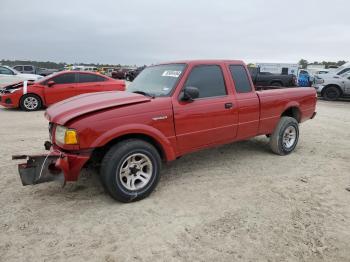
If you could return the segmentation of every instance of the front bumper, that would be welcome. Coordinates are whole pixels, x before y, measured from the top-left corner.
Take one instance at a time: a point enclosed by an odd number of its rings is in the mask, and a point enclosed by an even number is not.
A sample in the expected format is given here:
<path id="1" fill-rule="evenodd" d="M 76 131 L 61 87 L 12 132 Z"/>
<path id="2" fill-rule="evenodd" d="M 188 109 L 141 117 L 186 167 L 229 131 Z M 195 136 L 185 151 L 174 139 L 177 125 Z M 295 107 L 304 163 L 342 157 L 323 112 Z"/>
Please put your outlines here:
<path id="1" fill-rule="evenodd" d="M 8 94 L 0 93 L 0 105 L 7 108 L 15 108 L 19 107 L 19 104 L 20 96 L 19 96 L 16 94 Z"/>
<path id="2" fill-rule="evenodd" d="M 313 86 L 315 89 L 317 93 L 321 93 L 324 87 L 324 85 L 316 85 L 314 84 Z"/>
<path id="3" fill-rule="evenodd" d="M 76 181 L 83 166 L 88 161 L 90 157 L 90 153 L 80 153 L 74 154 L 62 152 L 56 149 L 52 149 L 48 154 L 38 155 L 20 155 L 12 156 L 13 160 L 23 159 L 27 159 L 27 162 L 18 165 L 18 169 L 21 180 L 24 186 L 28 185 L 32 185 L 41 183 L 55 181 L 61 181 L 63 184 L 67 181 Z"/>

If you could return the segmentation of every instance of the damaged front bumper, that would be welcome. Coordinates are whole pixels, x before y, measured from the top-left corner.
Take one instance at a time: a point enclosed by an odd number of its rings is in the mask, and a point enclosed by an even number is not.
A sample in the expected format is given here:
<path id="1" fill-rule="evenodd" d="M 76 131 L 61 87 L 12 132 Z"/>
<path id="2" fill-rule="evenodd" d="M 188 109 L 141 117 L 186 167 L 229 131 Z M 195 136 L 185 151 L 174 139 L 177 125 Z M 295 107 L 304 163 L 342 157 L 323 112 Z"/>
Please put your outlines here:
<path id="1" fill-rule="evenodd" d="M 27 156 L 29 155 L 18 155 L 12 156 L 13 160 L 23 159 L 27 159 L 27 162 L 18 165 L 18 169 L 23 186 L 29 185 L 33 185 L 41 183 L 55 181 L 59 181 L 63 183 L 63 184 L 67 181 L 76 181 L 83 166 L 88 161 L 90 157 L 90 153 L 80 153 L 74 154 L 62 152 L 56 149 L 52 149 L 48 154 Z"/>

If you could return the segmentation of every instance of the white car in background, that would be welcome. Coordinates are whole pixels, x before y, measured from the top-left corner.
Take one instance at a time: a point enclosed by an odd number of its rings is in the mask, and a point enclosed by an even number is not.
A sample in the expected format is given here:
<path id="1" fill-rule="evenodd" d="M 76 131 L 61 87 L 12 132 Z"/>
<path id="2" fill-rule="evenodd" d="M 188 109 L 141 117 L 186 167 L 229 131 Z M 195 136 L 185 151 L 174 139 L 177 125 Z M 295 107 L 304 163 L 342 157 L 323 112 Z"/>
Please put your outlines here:
<path id="1" fill-rule="evenodd" d="M 34 74 L 27 74 L 21 73 L 14 69 L 8 66 L 0 65 L 0 87 L 1 87 L 12 84 L 17 82 L 26 81 L 24 80 L 31 81 L 35 81 L 43 77 L 43 76 L 38 75 Z"/>
<path id="2" fill-rule="evenodd" d="M 348 70 L 348 72 L 341 74 L 343 75 L 338 75 L 336 74 L 331 77 L 327 77 L 319 80 L 319 83 L 313 85 L 315 88 L 318 94 L 319 94 L 326 100 L 332 101 L 336 100 L 341 97 L 343 97 L 350 96 L 350 73 Z"/>
<path id="3" fill-rule="evenodd" d="M 321 84 L 325 81 L 329 81 L 325 79 L 331 79 L 336 76 L 340 76 L 342 75 L 350 72 L 350 62 L 348 62 L 343 65 L 335 69 L 333 69 L 329 70 L 329 72 L 325 74 L 317 74 L 315 75 L 314 84 L 316 85 Z"/>

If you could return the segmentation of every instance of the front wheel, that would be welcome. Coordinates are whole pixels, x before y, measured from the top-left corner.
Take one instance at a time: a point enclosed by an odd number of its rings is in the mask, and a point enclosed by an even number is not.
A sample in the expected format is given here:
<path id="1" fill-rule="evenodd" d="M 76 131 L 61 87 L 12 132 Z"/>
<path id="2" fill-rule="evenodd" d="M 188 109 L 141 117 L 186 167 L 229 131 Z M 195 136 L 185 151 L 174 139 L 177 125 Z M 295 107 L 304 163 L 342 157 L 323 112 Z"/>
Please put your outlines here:
<path id="1" fill-rule="evenodd" d="M 299 125 L 295 118 L 289 117 L 282 117 L 279 122 L 276 128 L 270 138 L 270 147 L 273 152 L 279 155 L 286 155 L 292 152 L 295 148 L 298 142 L 299 136 Z"/>
<path id="2" fill-rule="evenodd" d="M 330 86 L 326 88 L 323 93 L 323 98 L 328 101 L 333 101 L 337 100 L 340 96 L 341 94 L 338 88 L 334 86 Z"/>
<path id="3" fill-rule="evenodd" d="M 158 183 L 160 178 L 161 160 L 160 156 L 156 148 L 152 145 L 142 140 L 134 139 L 128 139 L 113 146 L 106 154 L 102 162 L 101 169 L 101 179 L 108 193 L 115 199 L 122 202 L 130 202 L 140 200 L 148 196 L 154 189 Z"/>
<path id="4" fill-rule="evenodd" d="M 20 101 L 20 107 L 22 110 L 29 111 L 34 111 L 39 110 L 42 106 L 41 98 L 36 95 L 32 94 L 27 94 L 23 96 Z"/>

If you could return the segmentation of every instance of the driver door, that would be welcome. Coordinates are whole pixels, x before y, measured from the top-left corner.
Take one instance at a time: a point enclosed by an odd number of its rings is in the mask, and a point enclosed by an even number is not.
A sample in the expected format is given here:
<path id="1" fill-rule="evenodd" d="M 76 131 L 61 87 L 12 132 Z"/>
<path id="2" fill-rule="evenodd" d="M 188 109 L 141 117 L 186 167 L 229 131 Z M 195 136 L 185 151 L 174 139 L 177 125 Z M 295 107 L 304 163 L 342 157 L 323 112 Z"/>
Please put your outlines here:
<path id="1" fill-rule="evenodd" d="M 45 88 L 45 100 L 47 105 L 50 105 L 66 99 L 72 97 L 76 95 L 75 91 L 76 83 L 76 73 L 72 72 L 66 72 L 55 76 L 48 80 L 47 80 Z M 49 82 L 54 80 L 54 84 L 50 86 L 48 86 L 48 82 Z"/>
<path id="2" fill-rule="evenodd" d="M 199 97 L 191 101 L 181 101 L 177 98 L 173 102 L 175 126 L 176 135 L 179 151 L 183 153 L 192 151 L 208 145 L 232 140 L 235 138 L 237 130 L 238 114 L 237 108 L 235 105 L 234 97 L 228 91 L 227 87 L 229 86 L 225 81 L 221 66 L 213 64 L 208 65 L 200 65 L 193 67 L 186 80 L 183 87 L 196 87 L 199 91 Z"/>

